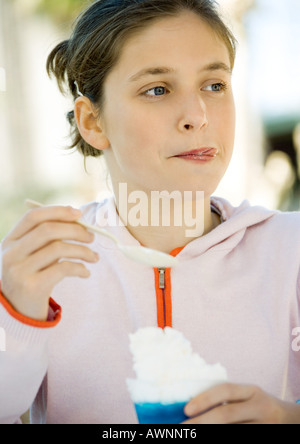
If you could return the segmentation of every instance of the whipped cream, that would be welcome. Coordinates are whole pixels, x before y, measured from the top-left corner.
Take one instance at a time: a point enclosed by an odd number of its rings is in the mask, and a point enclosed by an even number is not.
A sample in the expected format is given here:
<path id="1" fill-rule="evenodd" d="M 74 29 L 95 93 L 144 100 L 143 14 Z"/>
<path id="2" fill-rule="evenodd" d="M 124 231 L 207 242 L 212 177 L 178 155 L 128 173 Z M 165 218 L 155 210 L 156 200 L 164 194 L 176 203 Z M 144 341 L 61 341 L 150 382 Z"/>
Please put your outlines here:
<path id="1" fill-rule="evenodd" d="M 170 403 L 177 402 L 184 402 L 189 400 L 198 394 L 217 384 L 227 381 L 227 373 L 225 368 L 219 364 L 210 365 L 196 353 L 193 352 L 191 344 L 184 336 L 181 332 L 169 327 L 163 329 L 156 327 L 148 327 L 137 330 L 136 333 L 129 335 L 130 341 L 130 350 L 133 356 L 133 368 L 136 374 L 136 379 L 127 379 L 127 384 L 133 403 L 152 402 Z"/>

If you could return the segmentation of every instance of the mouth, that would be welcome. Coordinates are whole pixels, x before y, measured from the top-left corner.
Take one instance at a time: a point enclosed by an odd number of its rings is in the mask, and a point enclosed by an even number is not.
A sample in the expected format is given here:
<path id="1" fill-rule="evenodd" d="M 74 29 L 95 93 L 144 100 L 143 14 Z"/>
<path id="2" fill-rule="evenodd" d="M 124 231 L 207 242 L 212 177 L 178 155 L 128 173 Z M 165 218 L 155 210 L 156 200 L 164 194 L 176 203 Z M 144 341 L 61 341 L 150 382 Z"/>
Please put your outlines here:
<path id="1" fill-rule="evenodd" d="M 191 160 L 203 162 L 211 161 L 217 157 L 219 150 L 215 148 L 208 147 L 204 147 L 204 148 L 197 149 L 181 153 L 173 157 L 184 159 L 182 160 Z"/>

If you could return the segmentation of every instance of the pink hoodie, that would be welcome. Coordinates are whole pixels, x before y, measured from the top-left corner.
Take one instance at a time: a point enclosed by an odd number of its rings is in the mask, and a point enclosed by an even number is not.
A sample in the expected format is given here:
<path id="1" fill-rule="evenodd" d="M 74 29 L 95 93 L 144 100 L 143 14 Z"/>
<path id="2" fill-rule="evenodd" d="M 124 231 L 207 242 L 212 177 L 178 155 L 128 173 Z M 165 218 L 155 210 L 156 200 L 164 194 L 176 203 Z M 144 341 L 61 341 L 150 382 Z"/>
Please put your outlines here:
<path id="1" fill-rule="evenodd" d="M 134 377 L 128 335 L 141 327 L 170 325 L 179 330 L 191 341 L 193 349 L 211 364 L 219 362 L 226 367 L 230 382 L 257 385 L 274 396 L 293 402 L 300 398 L 300 346 L 295 347 L 300 341 L 295 334 L 300 328 L 300 213 L 284 213 L 251 206 L 245 201 L 236 209 L 223 199 L 213 197 L 212 202 L 222 215 L 223 223 L 211 232 L 174 251 L 180 260 L 177 268 L 165 270 L 164 289 L 159 288 L 159 271 L 149 267 L 135 263 L 123 256 L 110 239 L 98 235 L 92 247 L 99 252 L 100 262 L 89 266 L 92 273 L 89 281 L 76 278 L 67 278 L 55 288 L 50 305 L 48 322 L 37 322 L 18 315 L 1 295 L 0 326 L 6 331 L 6 351 L 0 351 L 0 423 L 14 423 L 32 405 L 32 423 L 136 423 L 136 415 L 126 387 L 125 378 Z M 100 223 L 104 209 L 116 215 L 113 198 L 101 203 L 92 203 L 84 207 L 84 220 L 91 224 Z M 124 243 L 130 245 L 139 244 L 124 226 L 112 226 L 107 228 Z M 58 303 L 63 310 L 61 319 Z"/>

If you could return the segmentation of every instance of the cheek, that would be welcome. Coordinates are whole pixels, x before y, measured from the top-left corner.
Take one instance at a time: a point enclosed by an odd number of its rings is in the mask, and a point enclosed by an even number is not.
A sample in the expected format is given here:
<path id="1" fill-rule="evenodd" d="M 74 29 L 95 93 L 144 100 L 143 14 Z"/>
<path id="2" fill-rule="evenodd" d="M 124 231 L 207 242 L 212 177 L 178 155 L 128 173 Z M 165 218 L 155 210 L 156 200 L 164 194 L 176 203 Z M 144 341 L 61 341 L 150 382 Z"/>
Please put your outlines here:
<path id="1" fill-rule="evenodd" d="M 145 118 L 139 113 L 134 113 L 132 108 L 127 111 L 115 109 L 112 119 L 108 113 L 106 130 L 107 136 L 110 142 L 111 150 L 111 166 L 113 165 L 127 177 L 127 180 L 135 179 L 146 176 L 149 169 L 151 170 L 153 147 L 153 131 L 151 125 L 147 120 L 145 124 Z"/>
<path id="2" fill-rule="evenodd" d="M 110 138 L 112 145 L 115 143 L 116 147 L 120 147 L 124 145 L 128 145 L 128 149 L 132 149 L 132 142 L 143 138 L 143 134 L 147 125 L 145 125 L 145 119 L 140 115 L 141 113 L 136 112 L 132 106 L 124 107 L 115 105 L 107 114 L 107 118 L 106 120 L 108 123 L 107 127 L 108 137 Z"/>
<path id="3" fill-rule="evenodd" d="M 216 121 L 216 126 L 219 130 L 219 135 L 221 138 L 224 149 L 231 151 L 233 147 L 235 134 L 235 107 L 233 101 L 225 106 L 219 109 L 218 118 Z"/>
<path id="4" fill-rule="evenodd" d="M 152 158 L 159 148 L 162 142 L 164 127 L 162 123 L 162 119 L 159 119 L 157 113 L 153 113 L 149 112 L 149 108 L 140 107 L 136 110 L 134 106 L 129 106 L 125 109 L 121 110 L 116 110 L 113 114 L 113 119 L 107 120 L 111 123 L 108 128 L 108 137 L 115 152 L 128 158 L 128 163 L 133 160 L 134 164 L 139 159 Z"/>

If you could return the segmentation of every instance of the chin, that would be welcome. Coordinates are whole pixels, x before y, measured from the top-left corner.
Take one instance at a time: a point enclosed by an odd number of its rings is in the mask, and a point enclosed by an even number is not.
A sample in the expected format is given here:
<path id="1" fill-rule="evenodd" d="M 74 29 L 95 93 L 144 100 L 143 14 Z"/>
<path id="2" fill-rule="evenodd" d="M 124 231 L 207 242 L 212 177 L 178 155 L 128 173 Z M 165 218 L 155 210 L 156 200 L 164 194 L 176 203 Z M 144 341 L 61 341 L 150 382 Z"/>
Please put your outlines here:
<path id="1" fill-rule="evenodd" d="M 186 185 L 181 185 L 177 180 L 177 186 L 174 186 L 173 190 L 177 190 L 181 192 L 182 194 L 185 192 L 192 192 L 193 196 L 198 190 L 198 192 L 200 191 L 204 193 L 204 198 L 209 198 L 216 190 L 220 182 L 215 180 L 215 178 L 211 179 L 207 179 L 207 181 L 197 181 L 199 182 L 193 181 L 192 183 L 186 182 Z M 180 183 L 184 183 L 183 181 Z"/>

